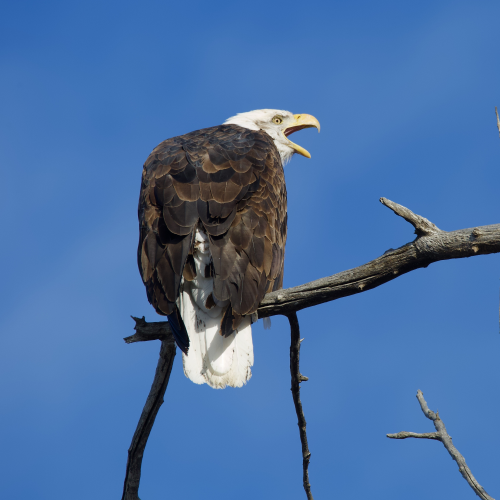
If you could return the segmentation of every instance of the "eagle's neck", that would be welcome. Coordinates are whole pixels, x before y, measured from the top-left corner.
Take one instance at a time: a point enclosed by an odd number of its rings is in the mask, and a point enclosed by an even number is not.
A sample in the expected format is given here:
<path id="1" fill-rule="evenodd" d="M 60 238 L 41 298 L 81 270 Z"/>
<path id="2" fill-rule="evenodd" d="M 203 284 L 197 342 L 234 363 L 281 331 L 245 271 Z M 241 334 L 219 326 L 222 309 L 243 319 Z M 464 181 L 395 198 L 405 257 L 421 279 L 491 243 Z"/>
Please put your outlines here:
<path id="1" fill-rule="evenodd" d="M 283 167 L 289 162 L 295 152 L 295 150 L 286 144 L 287 140 L 274 130 L 267 130 L 259 126 L 252 120 L 244 116 L 238 115 L 224 122 L 224 125 L 237 125 L 252 130 L 261 130 L 269 135 L 273 140 L 280 155 Z"/>

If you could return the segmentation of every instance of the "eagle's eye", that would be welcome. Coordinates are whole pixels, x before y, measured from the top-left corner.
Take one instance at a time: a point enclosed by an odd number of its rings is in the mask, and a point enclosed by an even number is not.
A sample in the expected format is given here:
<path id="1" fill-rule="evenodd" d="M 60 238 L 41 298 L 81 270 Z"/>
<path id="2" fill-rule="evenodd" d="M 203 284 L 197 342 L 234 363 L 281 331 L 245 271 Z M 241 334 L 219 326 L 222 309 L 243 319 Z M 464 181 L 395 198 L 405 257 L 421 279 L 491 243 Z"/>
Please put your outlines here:
<path id="1" fill-rule="evenodd" d="M 275 116 L 272 120 L 272 122 L 278 125 L 282 123 L 283 121 L 282 117 L 278 116 Z"/>

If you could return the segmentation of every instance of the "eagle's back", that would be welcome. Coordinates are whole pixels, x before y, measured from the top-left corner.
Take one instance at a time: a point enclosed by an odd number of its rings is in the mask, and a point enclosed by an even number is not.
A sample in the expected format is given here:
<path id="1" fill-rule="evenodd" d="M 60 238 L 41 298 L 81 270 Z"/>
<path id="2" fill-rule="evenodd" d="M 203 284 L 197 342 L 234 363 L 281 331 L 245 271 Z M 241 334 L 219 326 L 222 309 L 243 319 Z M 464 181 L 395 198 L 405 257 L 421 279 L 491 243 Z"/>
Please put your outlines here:
<path id="1" fill-rule="evenodd" d="M 286 188 L 281 158 L 271 137 L 263 131 L 254 131 L 235 125 L 224 125 L 196 131 L 164 141 L 153 150 L 144 165 L 139 205 L 140 236 L 138 250 L 138 264 L 149 300 L 159 314 L 170 315 L 175 311 L 182 277 L 189 282 L 197 277 L 193 258 L 196 228 L 207 233 L 213 263 L 205 268 L 205 274 L 213 276 L 213 299 L 218 303 L 229 303 L 222 325 L 222 334 L 227 335 L 237 329 L 244 316 L 254 313 L 266 293 L 282 287 L 287 214 Z"/>

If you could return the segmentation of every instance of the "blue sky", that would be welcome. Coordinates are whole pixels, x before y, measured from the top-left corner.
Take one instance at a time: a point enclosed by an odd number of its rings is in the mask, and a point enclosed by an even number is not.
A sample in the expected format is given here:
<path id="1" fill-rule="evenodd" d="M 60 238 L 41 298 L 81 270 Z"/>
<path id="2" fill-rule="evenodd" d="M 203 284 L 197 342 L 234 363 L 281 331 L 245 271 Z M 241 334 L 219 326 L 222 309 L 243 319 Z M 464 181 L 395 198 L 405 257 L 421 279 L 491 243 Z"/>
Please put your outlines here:
<path id="1" fill-rule="evenodd" d="M 321 134 L 304 130 L 293 139 L 311 152 L 312 160 L 296 156 L 286 169 L 289 204 L 289 226 L 284 283 L 287 288 L 359 265 L 413 239 L 412 227 L 377 202 L 382 195 L 432 220 L 440 229 L 451 230 L 499 222 L 500 143 L 493 108 L 500 105 L 499 4 L 493 1 L 352 2 L 152 2 L 53 1 L 4 3 L 0 20 L 0 216 L 3 229 L 1 299 L 0 404 L 2 495 L 12 499 L 107 499 L 121 496 L 127 450 L 152 380 L 160 347 L 158 342 L 125 345 L 122 338 L 133 333 L 131 315 L 160 320 L 149 305 L 136 267 L 137 203 L 142 165 L 151 150 L 166 138 L 220 123 L 237 112 L 269 107 L 316 115 L 322 124 Z M 301 387 L 312 455 L 310 475 L 314 498 L 474 498 L 441 443 L 420 440 L 390 441 L 384 434 L 403 430 L 430 432 L 433 426 L 422 414 L 414 394 L 421 388 L 430 406 L 439 413 L 479 482 L 494 496 L 500 495 L 498 464 L 500 396 L 499 255 L 431 264 L 372 291 L 299 312 L 303 341 L 301 368 L 310 380 Z M 192 384 L 183 376 L 180 354 L 175 361 L 171 381 L 145 453 L 140 498 L 303 499 L 300 443 L 290 390 L 288 321 L 274 316 L 270 332 L 254 326 L 255 363 L 252 380 L 243 389 L 218 391 Z"/>

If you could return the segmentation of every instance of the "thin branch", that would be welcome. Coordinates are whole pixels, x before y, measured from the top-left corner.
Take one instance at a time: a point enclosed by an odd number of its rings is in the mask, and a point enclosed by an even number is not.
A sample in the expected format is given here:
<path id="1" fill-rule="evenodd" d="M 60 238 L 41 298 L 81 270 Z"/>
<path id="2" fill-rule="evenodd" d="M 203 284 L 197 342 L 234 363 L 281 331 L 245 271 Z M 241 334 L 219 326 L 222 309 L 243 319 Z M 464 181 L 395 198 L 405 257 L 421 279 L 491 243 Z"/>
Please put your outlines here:
<path id="1" fill-rule="evenodd" d="M 404 439 L 409 437 L 433 439 L 441 441 L 451 456 L 456 462 L 459 468 L 460 473 L 479 497 L 484 500 L 495 500 L 489 496 L 481 485 L 476 480 L 466 463 L 464 458 L 452 443 L 452 439 L 447 432 L 446 428 L 438 413 L 435 413 L 429 409 L 421 391 L 418 389 L 417 397 L 424 415 L 432 421 L 437 432 L 425 434 L 420 434 L 409 432 L 402 432 L 395 434 L 387 434 L 387 437 L 395 439 Z"/>
<path id="2" fill-rule="evenodd" d="M 306 422 L 300 398 L 300 383 L 309 379 L 300 373 L 300 368 L 299 363 L 301 342 L 300 335 L 300 331 L 298 319 L 296 313 L 292 313 L 288 315 L 291 332 L 290 359 L 291 385 L 291 389 L 299 426 L 300 438 L 302 446 L 303 466 L 303 486 L 308 500 L 313 500 L 309 478 L 308 470 L 311 454 L 309 450 L 306 431 Z"/>
<path id="3" fill-rule="evenodd" d="M 149 323 L 145 321 L 145 317 L 139 318 L 131 316 L 136 323 L 134 328 L 137 332 L 133 335 L 123 339 L 127 344 L 144 341 L 159 340 L 175 343 L 171 330 L 171 328 L 168 322 L 161 322 Z"/>
<path id="4" fill-rule="evenodd" d="M 165 338 L 161 344 L 160 355 L 153 383 L 128 451 L 128 455 L 122 500 L 140 500 L 138 494 L 141 472 L 142 459 L 149 435 L 153 426 L 158 411 L 164 400 L 164 396 L 169 380 L 176 352 L 176 347 L 175 342 L 170 332 L 168 336 L 164 331 L 163 333 Z M 128 338 L 128 343 L 141 340 L 129 340 L 133 337 L 138 336 L 143 336 L 142 340 L 152 340 L 152 338 L 147 338 L 148 334 L 148 324 L 142 319 L 133 318 L 136 320 L 136 328 L 137 333 L 133 336 Z"/>
<path id="5" fill-rule="evenodd" d="M 398 439 L 414 438 L 429 439 L 433 439 L 441 441 L 441 438 L 438 432 L 430 433 L 419 433 L 409 432 L 403 431 L 405 432 L 400 432 L 396 434 L 387 434 L 387 438 Z"/>
<path id="6" fill-rule="evenodd" d="M 497 120 L 497 126 L 499 133 L 500 136 L 500 119 L 499 114 L 497 108 L 498 107 L 495 107 L 495 111 Z"/>
<path id="7" fill-rule="evenodd" d="M 379 199 L 381 203 L 389 208 L 397 215 L 403 218 L 415 227 L 415 233 L 419 236 L 431 235 L 442 231 L 437 226 L 424 217 L 415 214 L 407 208 L 383 197 Z"/>

